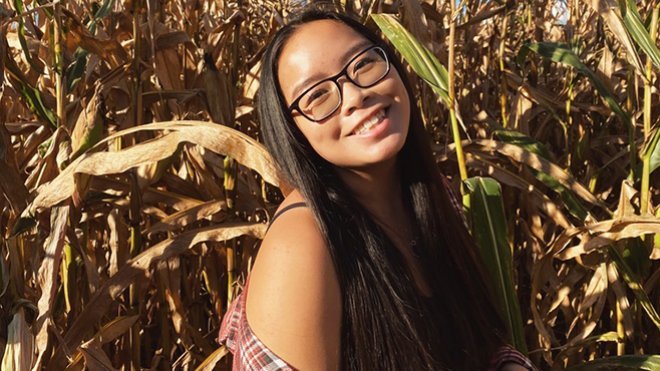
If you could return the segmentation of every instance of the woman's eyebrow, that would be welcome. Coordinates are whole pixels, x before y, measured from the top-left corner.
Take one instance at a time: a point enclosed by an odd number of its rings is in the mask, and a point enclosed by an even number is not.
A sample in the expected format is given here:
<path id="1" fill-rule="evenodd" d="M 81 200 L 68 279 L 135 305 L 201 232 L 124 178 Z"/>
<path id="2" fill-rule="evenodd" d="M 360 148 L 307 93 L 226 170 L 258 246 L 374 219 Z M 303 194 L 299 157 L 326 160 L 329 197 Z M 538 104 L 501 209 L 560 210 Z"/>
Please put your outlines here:
<path id="1" fill-rule="evenodd" d="M 372 44 L 370 40 L 366 40 L 357 44 L 356 44 L 349 48 L 342 58 L 342 65 L 345 67 L 349 60 L 354 57 L 357 52 L 361 51 L 369 45 Z M 296 84 L 292 92 L 292 97 L 297 97 L 304 89 L 307 86 L 313 82 L 321 81 L 323 79 L 321 74 L 315 74 L 308 77 Z"/>

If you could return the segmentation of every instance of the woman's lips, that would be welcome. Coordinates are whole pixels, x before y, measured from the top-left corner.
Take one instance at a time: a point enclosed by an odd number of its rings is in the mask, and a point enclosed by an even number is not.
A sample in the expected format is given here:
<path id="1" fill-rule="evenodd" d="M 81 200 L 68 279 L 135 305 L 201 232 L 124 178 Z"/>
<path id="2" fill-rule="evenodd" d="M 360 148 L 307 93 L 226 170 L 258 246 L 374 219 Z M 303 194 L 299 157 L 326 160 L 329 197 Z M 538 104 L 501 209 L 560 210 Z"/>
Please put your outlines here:
<path id="1" fill-rule="evenodd" d="M 385 107 L 377 112 L 373 115 L 363 124 L 354 131 L 350 136 L 367 137 L 376 134 L 376 131 L 380 132 L 384 127 L 386 125 L 383 125 L 388 118 L 389 107 Z"/>

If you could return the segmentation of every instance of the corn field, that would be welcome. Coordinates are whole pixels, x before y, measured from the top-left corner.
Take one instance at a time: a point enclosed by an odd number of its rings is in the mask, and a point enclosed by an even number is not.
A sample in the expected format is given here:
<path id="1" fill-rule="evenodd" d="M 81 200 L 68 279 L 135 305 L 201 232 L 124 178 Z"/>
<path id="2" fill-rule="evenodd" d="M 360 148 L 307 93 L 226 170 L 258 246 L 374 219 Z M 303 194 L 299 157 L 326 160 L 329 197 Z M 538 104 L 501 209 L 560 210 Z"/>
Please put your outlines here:
<path id="1" fill-rule="evenodd" d="M 230 369 L 230 354 L 215 341 L 227 305 L 240 291 L 272 214 L 289 190 L 259 139 L 259 123 L 254 107 L 262 51 L 272 35 L 301 1 L 271 0 L 68 0 L 0 0 L 0 350 L 1 370 Z M 511 258 L 508 268 L 517 308 L 518 347 L 541 369 L 602 367 L 606 369 L 652 369 L 660 366 L 660 300 L 660 180 L 660 111 L 658 31 L 658 0 L 450 1 L 335 0 L 335 6 L 355 15 L 373 29 L 380 28 L 410 65 L 418 105 L 433 141 L 438 163 L 459 191 L 468 194 L 469 176 L 488 177 L 501 187 L 502 220 L 491 220 L 470 202 L 471 223 L 499 223 L 499 241 Z"/>

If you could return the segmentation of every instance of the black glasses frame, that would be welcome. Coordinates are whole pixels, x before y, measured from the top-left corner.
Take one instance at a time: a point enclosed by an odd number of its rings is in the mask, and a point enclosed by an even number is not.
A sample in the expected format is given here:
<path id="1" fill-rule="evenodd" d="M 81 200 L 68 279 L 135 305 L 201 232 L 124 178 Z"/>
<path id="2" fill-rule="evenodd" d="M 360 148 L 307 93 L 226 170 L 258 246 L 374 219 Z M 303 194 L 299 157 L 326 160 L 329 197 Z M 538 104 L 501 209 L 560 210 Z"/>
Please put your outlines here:
<path id="1" fill-rule="evenodd" d="M 309 120 L 315 122 L 320 122 L 333 114 L 341 105 L 343 98 L 341 88 L 338 81 L 343 75 L 353 84 L 361 88 L 368 88 L 375 85 L 384 79 L 384 77 L 388 75 L 391 67 L 387 54 L 382 47 L 375 45 L 371 45 L 354 56 L 344 67 L 340 72 L 335 75 L 320 81 L 316 83 L 301 93 L 292 103 L 289 107 L 289 113 L 293 114 L 293 110 L 297 110 L 302 115 Z M 339 95 L 339 104 L 331 112 L 319 119 L 314 119 L 306 115 L 299 106 L 299 103 L 304 96 L 319 85 L 328 81 L 332 81 L 337 87 Z M 372 83 L 367 85 L 362 85 L 353 80 L 348 74 L 348 67 L 357 59 L 365 53 L 373 49 L 378 49 L 386 62 L 387 68 L 383 76 Z"/>

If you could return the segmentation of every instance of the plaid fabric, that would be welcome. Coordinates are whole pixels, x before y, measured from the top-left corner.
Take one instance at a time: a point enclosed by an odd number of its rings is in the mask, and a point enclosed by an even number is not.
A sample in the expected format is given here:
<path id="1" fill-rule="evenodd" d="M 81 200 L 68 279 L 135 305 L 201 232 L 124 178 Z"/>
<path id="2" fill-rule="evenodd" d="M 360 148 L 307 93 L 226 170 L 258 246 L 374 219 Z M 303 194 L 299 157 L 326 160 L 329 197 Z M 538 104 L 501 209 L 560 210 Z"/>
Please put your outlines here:
<path id="1" fill-rule="evenodd" d="M 295 369 L 289 365 L 269 349 L 258 339 L 249 326 L 245 312 L 246 291 L 249 283 L 249 278 L 242 293 L 235 298 L 225 314 L 221 326 L 219 338 L 219 342 L 224 343 L 233 355 L 232 367 L 232 371 L 287 371 Z"/>
<path id="2" fill-rule="evenodd" d="M 249 326 L 245 313 L 246 292 L 249 281 L 249 276 L 246 285 L 242 293 L 237 296 L 228 309 L 222 321 L 219 337 L 219 342 L 227 347 L 233 355 L 232 370 L 237 371 L 288 371 L 296 369 L 280 358 L 260 341 Z M 531 361 L 510 346 L 502 346 L 493 356 L 487 371 L 499 371 L 504 364 L 513 363 L 518 364 L 532 371 L 537 371 Z"/>
<path id="3" fill-rule="evenodd" d="M 488 371 L 499 371 L 505 365 L 511 363 L 517 364 L 522 366 L 526 368 L 531 371 L 535 371 L 537 370 L 528 358 L 521 354 L 520 352 L 509 346 L 503 346 L 492 356 Z"/>

